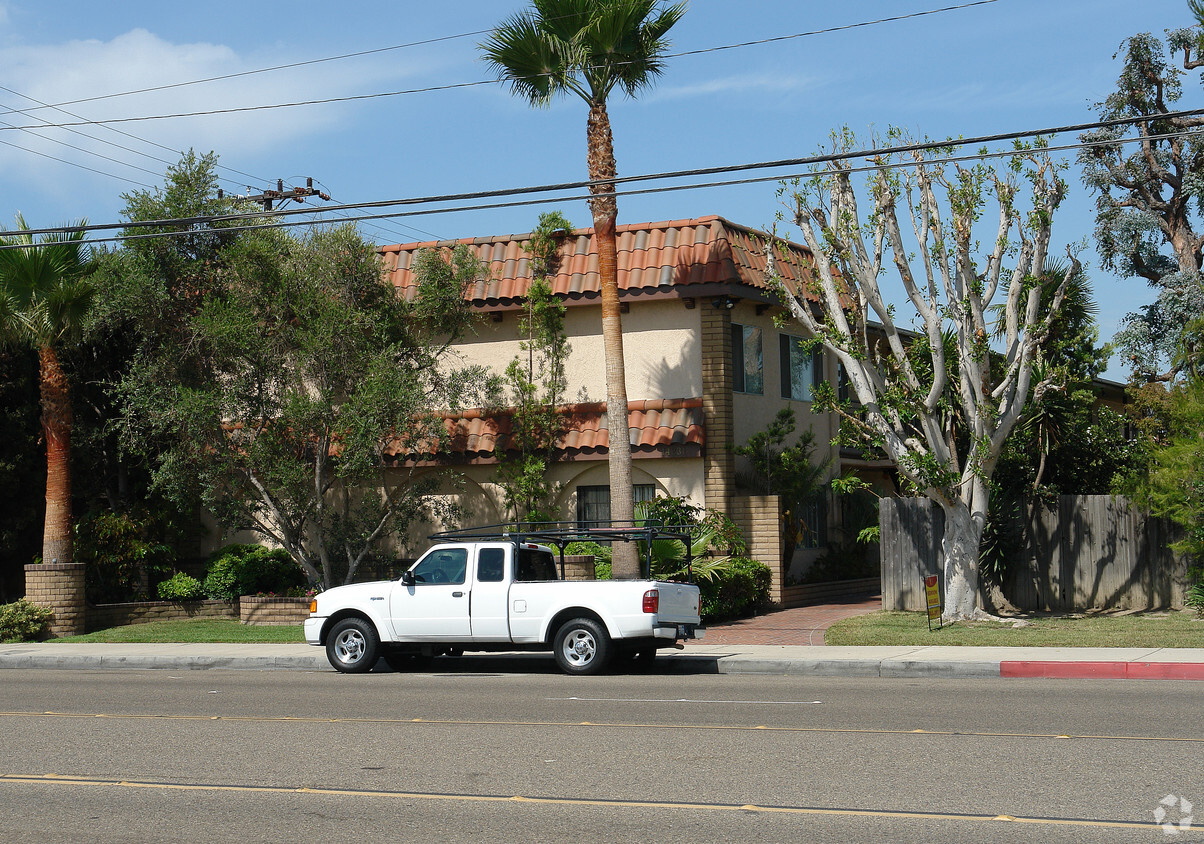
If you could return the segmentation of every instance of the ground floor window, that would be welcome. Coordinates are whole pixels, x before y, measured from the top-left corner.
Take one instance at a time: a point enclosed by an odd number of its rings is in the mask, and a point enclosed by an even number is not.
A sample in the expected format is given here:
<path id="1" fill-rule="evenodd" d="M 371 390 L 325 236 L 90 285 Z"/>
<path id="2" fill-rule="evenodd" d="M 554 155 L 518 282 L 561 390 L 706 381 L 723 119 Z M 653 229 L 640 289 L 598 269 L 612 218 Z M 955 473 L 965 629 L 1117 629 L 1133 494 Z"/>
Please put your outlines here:
<path id="1" fill-rule="evenodd" d="M 611 519 L 610 502 L 610 489 L 608 485 L 592 485 L 577 487 L 577 523 L 579 528 L 584 529 L 609 524 Z M 633 501 L 637 503 L 655 498 L 656 484 L 634 484 L 633 489 Z"/>

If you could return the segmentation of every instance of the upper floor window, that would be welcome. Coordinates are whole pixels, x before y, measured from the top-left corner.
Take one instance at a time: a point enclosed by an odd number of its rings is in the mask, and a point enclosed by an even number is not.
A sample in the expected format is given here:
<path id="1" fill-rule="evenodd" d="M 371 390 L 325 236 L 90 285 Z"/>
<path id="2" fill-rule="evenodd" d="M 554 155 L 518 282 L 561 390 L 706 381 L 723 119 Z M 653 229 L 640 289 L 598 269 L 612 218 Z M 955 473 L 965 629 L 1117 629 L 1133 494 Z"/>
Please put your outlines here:
<path id="1" fill-rule="evenodd" d="M 808 353 L 800 346 L 801 338 L 784 334 L 780 334 L 780 356 L 781 394 L 783 398 L 801 401 L 812 401 L 814 387 L 823 381 L 822 352 L 818 346 Z"/>
<path id="2" fill-rule="evenodd" d="M 733 391 L 760 395 L 764 392 L 763 371 L 762 332 L 760 328 L 731 323 L 732 341 Z"/>

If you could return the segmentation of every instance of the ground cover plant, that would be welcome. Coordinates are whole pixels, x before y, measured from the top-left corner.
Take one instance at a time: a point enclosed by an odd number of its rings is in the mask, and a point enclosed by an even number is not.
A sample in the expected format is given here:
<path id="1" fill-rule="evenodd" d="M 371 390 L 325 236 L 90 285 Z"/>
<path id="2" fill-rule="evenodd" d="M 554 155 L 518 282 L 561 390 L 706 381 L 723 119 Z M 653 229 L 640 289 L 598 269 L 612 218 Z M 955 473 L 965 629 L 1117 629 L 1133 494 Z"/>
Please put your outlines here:
<path id="1" fill-rule="evenodd" d="M 906 646 L 1082 647 L 1204 648 L 1204 620 L 1193 611 L 1156 611 L 1139 613 L 1102 613 L 1024 618 L 1028 626 L 1014 627 L 1003 626 L 996 622 L 966 622 L 947 625 L 930 633 L 925 612 L 879 612 L 835 622 L 825 634 L 826 645 Z"/>

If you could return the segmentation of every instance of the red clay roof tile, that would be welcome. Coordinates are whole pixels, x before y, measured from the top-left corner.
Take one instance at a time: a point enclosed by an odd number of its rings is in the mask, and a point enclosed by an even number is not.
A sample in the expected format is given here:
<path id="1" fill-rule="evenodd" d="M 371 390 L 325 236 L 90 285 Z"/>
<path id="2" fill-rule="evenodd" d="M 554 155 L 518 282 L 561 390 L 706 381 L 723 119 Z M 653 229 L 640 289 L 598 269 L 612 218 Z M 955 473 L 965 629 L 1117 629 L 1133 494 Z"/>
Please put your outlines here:
<path id="1" fill-rule="evenodd" d="M 701 398 L 685 398 L 629 402 L 629 438 L 636 457 L 674 456 L 698 456 L 705 441 L 705 429 Z M 441 462 L 495 463 L 499 453 L 508 447 L 513 415 L 509 410 L 493 411 L 472 409 L 444 415 L 444 424 L 449 440 L 443 454 L 436 457 L 434 444 L 429 442 L 410 447 L 398 440 L 389 454 L 427 464 Z M 558 444 L 558 456 L 571 459 L 587 459 L 591 456 L 604 457 L 609 447 L 605 403 L 584 403 L 565 406 L 562 410 L 571 418 L 570 426 Z"/>
<path id="2" fill-rule="evenodd" d="M 704 284 L 728 284 L 768 292 L 766 249 L 772 238 L 766 233 L 740 226 L 715 215 L 696 219 L 620 226 L 616 229 L 620 293 L 648 293 Z M 411 259 L 422 248 L 468 245 L 489 268 L 489 276 L 470 286 L 465 297 L 478 306 L 513 304 L 524 296 L 531 280 L 528 256 L 524 249 L 530 234 L 387 246 L 379 248 L 391 281 L 408 297 L 413 289 Z M 551 281 L 553 292 L 571 299 L 591 298 L 599 293 L 598 264 L 592 229 L 578 229 L 566 236 L 561 246 L 559 266 Z M 810 278 L 810 252 L 802 245 L 778 241 L 774 246 L 776 272 L 793 291 L 802 288 L 810 299 L 805 282 Z"/>

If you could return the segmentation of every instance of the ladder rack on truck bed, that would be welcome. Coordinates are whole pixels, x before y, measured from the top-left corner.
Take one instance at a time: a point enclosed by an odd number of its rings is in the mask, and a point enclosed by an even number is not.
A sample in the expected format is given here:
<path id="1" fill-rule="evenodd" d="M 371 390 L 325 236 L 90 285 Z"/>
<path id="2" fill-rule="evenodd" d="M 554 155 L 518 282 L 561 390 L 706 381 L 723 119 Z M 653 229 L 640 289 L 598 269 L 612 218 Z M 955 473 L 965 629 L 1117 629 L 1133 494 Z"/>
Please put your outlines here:
<path id="1" fill-rule="evenodd" d="M 693 584 L 692 563 L 692 549 L 698 527 L 690 525 L 654 525 L 617 522 L 599 523 L 589 527 L 584 527 L 574 522 L 524 522 L 493 524 L 435 533 L 428 537 L 434 542 L 479 541 L 508 541 L 516 544 L 535 543 L 555 546 L 559 554 L 561 580 L 565 578 L 564 547 L 574 542 L 645 542 L 647 553 L 642 563 L 642 576 L 651 580 L 652 542 L 659 540 L 676 540 L 684 543 L 686 570 L 689 582 Z"/>

